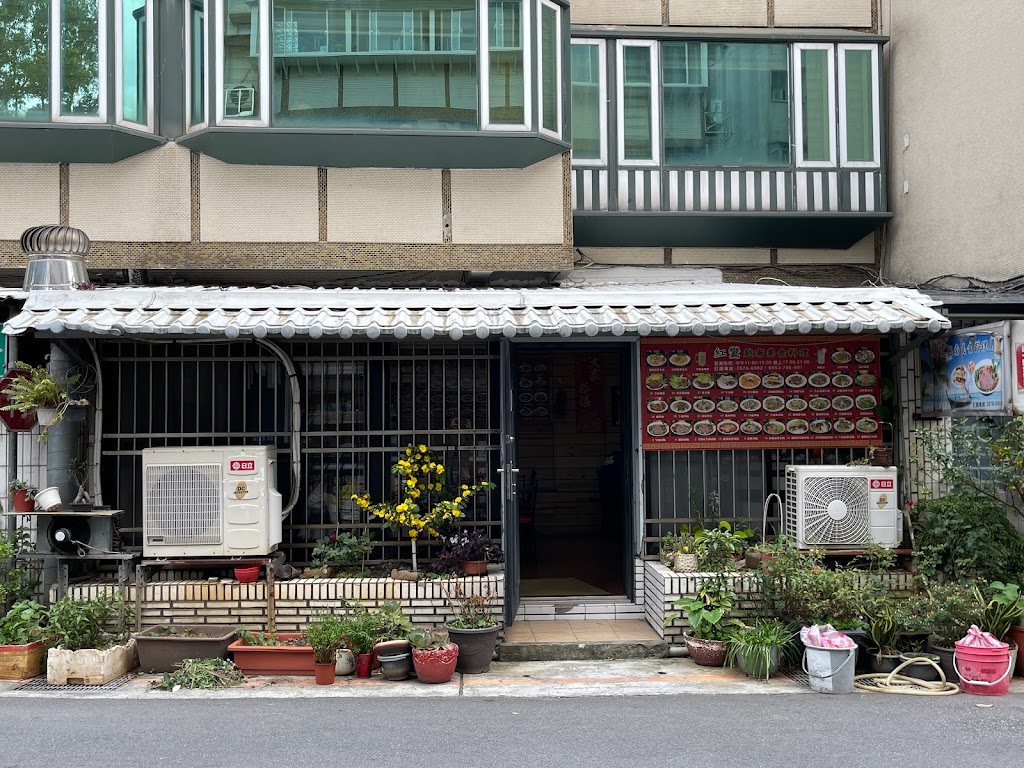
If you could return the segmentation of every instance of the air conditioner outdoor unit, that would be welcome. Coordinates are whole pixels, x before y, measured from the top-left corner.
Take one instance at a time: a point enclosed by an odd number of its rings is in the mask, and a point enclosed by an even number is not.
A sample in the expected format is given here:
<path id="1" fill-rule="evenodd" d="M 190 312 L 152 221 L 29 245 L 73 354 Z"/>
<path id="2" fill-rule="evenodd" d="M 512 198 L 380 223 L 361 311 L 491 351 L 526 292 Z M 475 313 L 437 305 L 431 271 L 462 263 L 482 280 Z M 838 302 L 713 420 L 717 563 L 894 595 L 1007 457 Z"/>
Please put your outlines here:
<path id="1" fill-rule="evenodd" d="M 866 466 L 810 466 L 788 465 L 786 469 L 785 531 L 801 549 L 816 546 L 836 548 L 865 545 L 873 542 L 888 547 L 895 547 L 902 539 L 902 513 L 897 504 L 897 469 Z"/>
<path id="2" fill-rule="evenodd" d="M 282 498 L 275 486 L 276 461 L 271 447 L 240 447 L 178 448 L 156 448 L 143 450 L 143 557 L 184 557 L 265 556 L 274 551 L 282 540 Z"/>

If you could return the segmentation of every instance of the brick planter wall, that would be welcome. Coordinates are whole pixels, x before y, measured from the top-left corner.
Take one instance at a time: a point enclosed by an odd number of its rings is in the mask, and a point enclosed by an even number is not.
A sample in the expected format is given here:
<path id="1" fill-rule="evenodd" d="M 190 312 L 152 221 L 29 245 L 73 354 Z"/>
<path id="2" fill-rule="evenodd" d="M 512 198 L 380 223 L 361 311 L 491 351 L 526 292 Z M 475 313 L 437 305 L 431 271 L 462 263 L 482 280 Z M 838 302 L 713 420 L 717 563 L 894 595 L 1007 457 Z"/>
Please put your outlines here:
<path id="1" fill-rule="evenodd" d="M 487 576 L 413 582 L 381 578 L 299 579 L 275 583 L 276 627 L 278 631 L 303 631 L 313 615 L 323 610 L 342 609 L 346 600 L 369 608 L 377 608 L 386 600 L 397 600 L 413 623 L 419 626 L 440 625 L 456 616 L 449 605 L 445 590 L 459 582 L 468 595 L 483 594 L 489 589 L 498 594 L 491 613 L 500 621 L 503 615 L 504 597 L 504 574 L 492 574 Z M 253 583 L 194 581 L 166 581 L 147 584 L 144 588 L 144 603 L 142 607 L 142 625 L 147 626 L 165 623 L 216 624 L 242 624 L 255 632 L 267 629 L 266 582 Z M 69 595 L 80 598 L 89 598 L 104 592 L 116 592 L 119 588 L 112 584 L 80 584 L 69 587 Z M 128 587 L 128 600 L 134 604 L 136 588 Z"/>
<path id="2" fill-rule="evenodd" d="M 681 644 L 683 634 L 690 629 L 685 615 L 671 605 L 682 596 L 695 596 L 703 580 L 717 575 L 713 573 L 676 573 L 657 561 L 645 561 L 645 611 L 648 622 L 663 637 L 675 644 Z M 910 595 L 913 574 L 901 571 L 893 571 L 884 575 L 891 593 L 897 597 Z M 740 595 L 757 593 L 757 583 L 743 571 L 728 574 L 734 590 Z M 741 598 L 732 612 L 734 618 L 749 617 L 756 606 L 756 601 Z M 666 615 L 679 612 L 679 617 L 666 628 L 662 626 Z"/>

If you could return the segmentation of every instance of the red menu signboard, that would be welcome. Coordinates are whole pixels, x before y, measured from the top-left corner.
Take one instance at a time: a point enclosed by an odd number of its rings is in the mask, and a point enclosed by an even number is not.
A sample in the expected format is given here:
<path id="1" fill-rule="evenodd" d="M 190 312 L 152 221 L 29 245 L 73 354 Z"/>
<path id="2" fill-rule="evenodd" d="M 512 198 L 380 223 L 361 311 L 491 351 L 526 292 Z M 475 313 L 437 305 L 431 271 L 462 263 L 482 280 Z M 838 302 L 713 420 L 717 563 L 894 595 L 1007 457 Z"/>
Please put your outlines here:
<path id="1" fill-rule="evenodd" d="M 643 420 L 643 447 L 647 450 L 691 450 L 823 447 L 864 447 L 881 443 L 881 426 L 875 411 L 880 399 L 879 337 L 829 336 L 718 338 L 650 337 L 641 341 L 641 393 Z"/>

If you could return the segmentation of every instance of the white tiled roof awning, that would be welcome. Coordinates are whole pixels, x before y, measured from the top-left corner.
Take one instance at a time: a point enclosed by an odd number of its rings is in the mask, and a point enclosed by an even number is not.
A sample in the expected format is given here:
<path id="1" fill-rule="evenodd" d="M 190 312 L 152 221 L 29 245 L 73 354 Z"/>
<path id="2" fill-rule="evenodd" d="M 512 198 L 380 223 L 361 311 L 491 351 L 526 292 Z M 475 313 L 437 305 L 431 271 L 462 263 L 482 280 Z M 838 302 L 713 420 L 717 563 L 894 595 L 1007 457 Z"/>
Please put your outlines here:
<path id="1" fill-rule="evenodd" d="M 939 304 L 918 291 L 890 287 L 830 288 L 730 284 L 678 285 L 660 283 L 524 289 L 312 289 L 262 288 L 119 288 L 77 291 L 30 292 L 22 311 L 4 326 L 5 333 L 18 334 L 31 330 L 43 335 L 126 337 L 212 337 L 403 338 L 524 336 L 675 335 L 786 333 L 883 333 L 922 330 L 935 332 L 948 328 L 950 322 L 933 308 Z"/>

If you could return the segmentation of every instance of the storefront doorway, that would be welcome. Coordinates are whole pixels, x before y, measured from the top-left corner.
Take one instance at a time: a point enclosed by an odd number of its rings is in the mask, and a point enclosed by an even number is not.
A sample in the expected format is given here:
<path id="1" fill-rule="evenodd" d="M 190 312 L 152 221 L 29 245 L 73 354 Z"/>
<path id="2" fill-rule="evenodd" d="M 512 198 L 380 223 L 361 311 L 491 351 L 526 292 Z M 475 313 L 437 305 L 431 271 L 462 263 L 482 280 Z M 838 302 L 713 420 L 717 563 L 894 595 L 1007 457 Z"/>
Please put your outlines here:
<path id="1" fill-rule="evenodd" d="M 520 585 L 520 598 L 594 597 L 627 595 L 626 562 L 630 562 L 632 501 L 628 441 L 630 427 L 628 344 L 578 344 L 511 344 L 518 497 Z"/>

